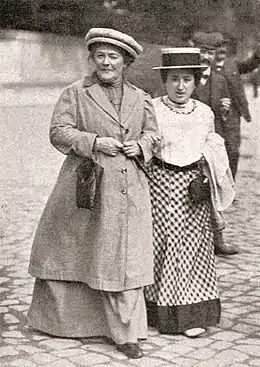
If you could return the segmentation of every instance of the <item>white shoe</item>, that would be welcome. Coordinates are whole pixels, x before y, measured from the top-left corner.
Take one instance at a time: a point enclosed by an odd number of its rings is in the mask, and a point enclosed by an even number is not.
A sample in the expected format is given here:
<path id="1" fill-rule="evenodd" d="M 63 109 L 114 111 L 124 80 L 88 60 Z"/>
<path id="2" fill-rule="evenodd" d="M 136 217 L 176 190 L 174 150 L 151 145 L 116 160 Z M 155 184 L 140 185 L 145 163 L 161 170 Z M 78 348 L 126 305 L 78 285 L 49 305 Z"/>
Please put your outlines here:
<path id="1" fill-rule="evenodd" d="M 187 337 L 191 338 L 195 338 L 200 336 L 206 333 L 206 329 L 202 328 L 191 328 L 193 329 L 189 329 L 185 331 L 184 332 L 183 334 Z"/>

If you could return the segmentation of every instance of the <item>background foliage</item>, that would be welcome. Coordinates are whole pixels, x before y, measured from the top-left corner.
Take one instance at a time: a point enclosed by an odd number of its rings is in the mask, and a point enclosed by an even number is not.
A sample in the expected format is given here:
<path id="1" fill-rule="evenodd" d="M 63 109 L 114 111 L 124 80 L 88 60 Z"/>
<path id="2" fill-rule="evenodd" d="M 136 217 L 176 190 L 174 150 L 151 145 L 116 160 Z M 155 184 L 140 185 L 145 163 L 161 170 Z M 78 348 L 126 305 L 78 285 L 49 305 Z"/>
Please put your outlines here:
<path id="1" fill-rule="evenodd" d="M 204 29 L 222 32 L 241 41 L 250 35 L 252 39 L 258 40 L 260 25 L 260 2 L 256 0 L 138 0 L 36 0 L 1 0 L 0 7 L 0 27 L 52 32 L 61 34 L 84 35 L 89 28 L 95 26 L 105 26 L 112 27 L 131 34 L 138 39 L 159 44 L 171 44 L 181 36 L 185 38 L 191 29 Z"/>

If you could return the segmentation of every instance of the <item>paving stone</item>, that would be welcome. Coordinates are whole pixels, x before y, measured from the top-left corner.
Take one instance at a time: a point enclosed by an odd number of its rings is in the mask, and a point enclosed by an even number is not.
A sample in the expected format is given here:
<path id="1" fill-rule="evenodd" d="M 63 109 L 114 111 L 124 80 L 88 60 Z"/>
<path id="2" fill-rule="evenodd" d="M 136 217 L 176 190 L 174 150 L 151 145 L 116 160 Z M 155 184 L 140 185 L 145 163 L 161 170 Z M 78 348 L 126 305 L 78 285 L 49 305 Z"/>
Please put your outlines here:
<path id="1" fill-rule="evenodd" d="M 229 349 L 227 348 L 232 348 L 233 344 L 233 343 L 225 341 L 218 341 L 216 342 L 211 344 L 210 347 L 210 348 L 220 350 Z"/>
<path id="2" fill-rule="evenodd" d="M 252 366 L 258 366 L 259 367 L 260 365 L 260 359 L 258 358 L 259 359 L 254 359 L 249 362 L 249 365 Z"/>
<path id="3" fill-rule="evenodd" d="M 98 367 L 122 367 L 131 366 L 133 367 L 134 365 L 129 363 L 114 361 L 110 361 L 112 362 L 108 362 L 104 364 L 99 364 Z"/>
<path id="4" fill-rule="evenodd" d="M 10 310 L 6 307 L 0 307 L 0 314 L 2 313 L 6 313 Z M 0 292 L 1 294 L 1 289 Z"/>
<path id="5" fill-rule="evenodd" d="M 5 323 L 9 324 L 13 324 L 21 322 L 18 320 L 20 319 L 17 319 L 14 315 L 10 314 L 6 314 L 5 313 L 4 318 Z"/>
<path id="6" fill-rule="evenodd" d="M 157 336 L 159 337 L 153 337 L 149 339 L 150 342 L 159 346 L 162 346 L 167 345 L 171 342 L 170 341 L 169 339 L 166 339 L 162 337 Z"/>
<path id="7" fill-rule="evenodd" d="M 242 341 L 243 344 L 258 345 L 259 345 L 260 348 L 260 339 L 256 337 L 254 339 L 253 337 L 251 338 L 248 337 L 246 338 Z"/>
<path id="8" fill-rule="evenodd" d="M 217 353 L 216 350 L 212 350 L 208 348 L 201 348 L 197 350 L 196 350 L 188 355 L 190 357 L 194 359 L 205 360 L 206 360 L 212 357 Z"/>
<path id="9" fill-rule="evenodd" d="M 18 350 L 17 352 L 13 346 L 2 346 L 4 347 L 0 347 L 0 355 L 1 357 L 6 356 L 12 356 L 17 355 L 19 354 Z"/>
<path id="10" fill-rule="evenodd" d="M 181 340 L 174 343 L 176 344 L 187 345 L 187 346 L 195 348 L 200 348 L 208 346 L 213 343 L 212 339 L 201 337 L 203 338 L 188 338 L 186 337 Z"/>
<path id="11" fill-rule="evenodd" d="M 55 355 L 55 356 L 63 358 L 68 357 L 75 356 L 83 354 L 86 354 L 86 350 L 82 348 L 83 349 L 77 348 L 69 348 L 67 349 L 60 349 L 52 351 L 51 354 Z"/>
<path id="12" fill-rule="evenodd" d="M 259 330 L 259 327 L 244 323 L 240 323 L 242 324 L 238 324 L 233 327 L 233 330 L 240 332 L 246 333 L 249 334 L 253 333 L 258 330 Z"/>
<path id="13" fill-rule="evenodd" d="M 255 344 L 256 345 L 252 345 L 243 344 L 239 345 L 232 347 L 237 350 L 248 354 L 253 356 L 257 356 L 260 357 L 260 346 Z"/>
<path id="14" fill-rule="evenodd" d="M 237 351 L 233 349 L 229 349 L 229 350 L 222 351 L 218 354 L 214 356 L 214 357 L 216 361 L 223 362 L 227 364 L 229 363 L 230 364 L 233 366 L 235 362 L 242 362 L 248 359 L 248 358 L 247 354 Z"/>
<path id="15" fill-rule="evenodd" d="M 43 350 L 34 346 L 28 345 L 18 345 L 16 348 L 16 350 L 21 351 L 23 351 L 32 355 L 32 354 L 36 353 L 40 353 L 44 352 Z"/>
<path id="16" fill-rule="evenodd" d="M 177 357 L 174 361 L 175 364 L 176 362 L 177 366 L 188 367 L 195 366 L 198 362 L 198 360 L 178 357 L 178 359 Z"/>
<path id="17" fill-rule="evenodd" d="M 37 364 L 47 365 L 48 367 L 49 363 L 50 363 L 56 360 L 58 360 L 58 357 L 52 355 L 46 352 L 41 352 L 43 353 L 36 353 L 31 356 L 30 359 L 31 360 Z"/>
<path id="18" fill-rule="evenodd" d="M 20 343 L 21 343 L 21 340 L 19 339 L 4 338 L 3 341 L 5 344 L 10 345 L 16 345 Z M 23 342 L 25 341 L 23 338 L 22 343 Z"/>
<path id="19" fill-rule="evenodd" d="M 165 362 L 163 360 L 147 357 L 143 357 L 143 358 L 135 360 L 129 360 L 129 362 L 133 365 L 135 365 L 141 367 L 157 367 L 162 366 Z"/>
<path id="20" fill-rule="evenodd" d="M 228 341 L 234 341 L 239 339 L 243 339 L 245 335 L 242 333 L 235 332 L 231 331 L 222 331 L 212 336 L 212 338 L 219 340 Z"/>
<path id="21" fill-rule="evenodd" d="M 7 282 L 9 279 L 10 278 L 4 277 L 0 277 L 0 284 Z"/>
<path id="22" fill-rule="evenodd" d="M 73 340 L 69 339 L 64 339 L 50 338 L 52 339 L 45 340 L 39 343 L 40 346 L 44 346 L 49 348 L 52 349 L 63 349 L 72 347 L 76 347 L 81 345 L 80 341 Z"/>
<path id="23" fill-rule="evenodd" d="M 173 360 L 174 360 L 179 357 L 179 354 L 172 352 L 167 352 L 164 350 L 160 350 L 156 352 L 151 354 L 152 357 L 157 357 L 162 359 Z"/>
<path id="24" fill-rule="evenodd" d="M 82 348 L 93 351 L 103 353 L 116 351 L 114 350 L 116 349 L 114 345 L 106 344 L 85 344 L 87 345 L 83 345 Z"/>
<path id="25" fill-rule="evenodd" d="M 16 304 L 20 303 L 19 302 L 19 301 L 14 299 L 12 300 L 5 300 L 0 303 L 1 306 L 11 305 Z"/>
<path id="26" fill-rule="evenodd" d="M 37 367 L 38 365 L 33 362 L 30 361 L 26 359 L 17 359 L 10 361 L 8 365 L 8 366 L 21 367 Z"/>
<path id="27" fill-rule="evenodd" d="M 114 349 L 113 351 L 107 352 L 106 353 L 107 356 L 112 359 L 121 360 L 121 361 L 123 360 L 127 360 L 127 357 L 122 353 Z M 92 352 L 91 350 L 90 352 Z"/>
<path id="28" fill-rule="evenodd" d="M 110 361 L 110 358 L 104 355 L 93 353 L 86 353 L 85 355 L 81 355 L 72 357 L 69 358 L 69 360 L 76 364 L 78 364 L 81 366 L 91 366 L 91 367 L 96 364 L 105 363 Z"/>
<path id="29" fill-rule="evenodd" d="M 11 323 L 9 327 L 8 325 L 8 330 L 11 331 L 19 329 L 18 328 L 18 326 L 16 325 L 11 325 Z"/>
<path id="30" fill-rule="evenodd" d="M 244 306 L 244 305 L 242 306 L 233 308 L 229 308 L 228 312 L 232 314 L 232 313 L 238 315 L 247 313 L 251 311 L 254 311 L 255 310 L 255 306 L 249 306 L 251 305 Z"/>
<path id="31" fill-rule="evenodd" d="M 2 336 L 8 338 L 17 338 L 22 339 L 26 337 L 19 331 L 7 331 L 3 333 L 2 332 Z"/>
<path id="32" fill-rule="evenodd" d="M 171 344 L 161 349 L 161 350 L 166 352 L 175 353 L 179 355 L 184 355 L 189 353 L 195 350 L 194 349 L 194 348 L 186 346 L 187 345 L 183 345 L 177 344 L 179 345 L 173 344 Z"/>
<path id="33" fill-rule="evenodd" d="M 19 311 L 24 311 L 26 310 L 27 312 L 28 308 L 28 305 L 13 305 L 15 306 L 10 306 L 11 309 Z"/>
<path id="34" fill-rule="evenodd" d="M 225 361 L 223 361 L 217 360 L 213 358 L 214 359 L 210 359 L 206 361 L 201 362 L 196 365 L 196 367 L 225 367 L 229 366 L 231 367 L 231 365 L 230 364 L 226 364 Z"/>
<path id="35" fill-rule="evenodd" d="M 75 367 L 76 365 L 70 361 L 64 359 L 60 359 L 58 360 L 57 360 L 51 363 L 48 363 L 48 367 Z"/>

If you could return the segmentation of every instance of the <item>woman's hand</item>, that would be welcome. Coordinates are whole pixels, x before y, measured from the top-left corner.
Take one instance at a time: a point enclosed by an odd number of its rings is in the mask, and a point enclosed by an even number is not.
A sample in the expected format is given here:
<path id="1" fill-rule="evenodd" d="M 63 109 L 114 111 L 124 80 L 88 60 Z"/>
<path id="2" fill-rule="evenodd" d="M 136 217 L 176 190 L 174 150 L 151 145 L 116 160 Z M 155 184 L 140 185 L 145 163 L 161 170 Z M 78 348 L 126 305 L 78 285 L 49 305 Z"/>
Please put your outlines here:
<path id="1" fill-rule="evenodd" d="M 127 157 L 133 157 L 137 156 L 141 154 L 141 149 L 137 142 L 133 140 L 132 141 L 128 141 L 124 142 L 123 149 L 122 149 L 124 153 Z"/>
<path id="2" fill-rule="evenodd" d="M 96 138 L 96 147 L 95 145 L 96 150 L 101 152 L 107 155 L 112 156 L 116 156 L 118 152 L 122 150 L 123 146 L 123 144 L 117 140 L 111 137 L 104 137 L 102 138 Z"/>

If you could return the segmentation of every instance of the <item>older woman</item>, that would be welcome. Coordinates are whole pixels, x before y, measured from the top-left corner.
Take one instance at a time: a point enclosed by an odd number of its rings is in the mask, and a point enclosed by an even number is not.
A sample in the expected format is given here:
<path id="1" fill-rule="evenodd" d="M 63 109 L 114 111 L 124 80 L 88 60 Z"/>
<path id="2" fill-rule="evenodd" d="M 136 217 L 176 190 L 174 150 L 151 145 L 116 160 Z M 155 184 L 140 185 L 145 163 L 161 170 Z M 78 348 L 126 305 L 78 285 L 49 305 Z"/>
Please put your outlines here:
<path id="1" fill-rule="evenodd" d="M 140 358 L 143 354 L 138 344 L 138 338 L 147 338 L 147 323 L 143 287 L 153 282 L 152 230 L 152 221 L 148 183 L 144 173 L 136 162 L 147 163 L 152 156 L 152 146 L 154 138 L 158 133 L 154 110 L 149 95 L 127 82 L 125 75 L 127 68 L 141 52 L 142 48 L 132 37 L 112 29 L 92 28 L 86 36 L 86 41 L 95 70 L 94 74 L 68 86 L 62 94 L 55 108 L 51 122 L 50 135 L 51 142 L 56 148 L 67 156 L 62 167 L 56 184 L 42 215 L 33 244 L 29 271 L 36 279 L 32 303 L 28 314 L 29 322 L 32 327 L 56 336 L 73 337 L 106 336 L 113 339 L 118 350 L 124 353 L 130 358 Z M 104 168 L 98 199 L 93 211 L 76 206 L 76 194 L 77 168 L 84 158 L 93 159 Z"/>
<path id="2" fill-rule="evenodd" d="M 159 69 L 168 94 L 153 100 L 159 127 L 161 142 L 150 169 L 151 173 L 151 194 L 154 229 L 155 283 L 146 287 L 145 292 L 148 308 L 148 317 L 150 324 L 159 328 L 160 332 L 168 334 L 183 333 L 190 338 L 201 335 L 207 327 L 218 324 L 220 317 L 220 302 L 217 290 L 214 251 L 212 240 L 211 215 L 211 199 L 213 204 L 214 212 L 229 205 L 234 197 L 233 185 L 223 139 L 214 132 L 214 114 L 208 106 L 190 97 L 201 77 L 200 53 L 198 48 L 172 48 L 162 50 L 163 66 L 154 68 Z M 206 176 L 199 182 L 198 191 L 190 189 L 192 181 L 202 177 L 202 170 Z M 207 185 L 208 179 L 210 183 L 211 195 Z M 204 186 L 208 191 L 208 195 L 202 191 Z"/>

